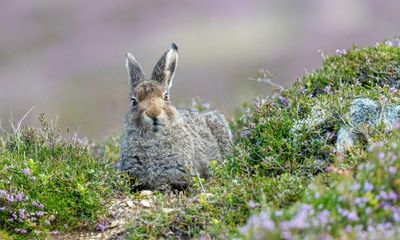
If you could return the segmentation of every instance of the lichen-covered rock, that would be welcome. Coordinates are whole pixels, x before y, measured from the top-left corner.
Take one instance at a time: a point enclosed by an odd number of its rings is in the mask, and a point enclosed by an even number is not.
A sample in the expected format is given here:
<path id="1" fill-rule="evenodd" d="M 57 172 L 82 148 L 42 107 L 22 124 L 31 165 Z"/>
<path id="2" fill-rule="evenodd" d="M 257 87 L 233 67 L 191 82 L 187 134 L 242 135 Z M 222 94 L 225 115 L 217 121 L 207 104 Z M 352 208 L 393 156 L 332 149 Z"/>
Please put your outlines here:
<path id="1" fill-rule="evenodd" d="M 336 148 L 338 152 L 343 153 L 348 149 L 354 146 L 357 139 L 357 137 L 355 133 L 354 135 L 354 131 L 352 128 L 346 127 L 341 127 L 337 134 L 337 139 Z"/>
<path id="2" fill-rule="evenodd" d="M 382 106 L 376 102 L 370 99 L 366 98 L 358 98 L 353 100 L 350 106 L 349 110 L 350 122 L 349 126 L 342 126 L 338 132 L 336 144 L 336 148 L 338 152 L 343 153 L 349 148 L 354 146 L 356 141 L 358 141 L 363 131 L 359 131 L 364 127 L 371 128 L 377 128 L 375 127 L 382 122 L 386 129 L 391 130 L 395 129 L 400 123 L 400 105 Z"/>
<path id="3" fill-rule="evenodd" d="M 295 122 L 292 128 L 292 133 L 297 134 L 303 131 L 303 129 L 311 130 L 323 127 L 323 125 L 327 122 L 328 118 L 332 117 L 332 112 L 328 111 L 328 109 L 324 108 L 323 104 L 320 104 L 313 106 L 311 110 L 309 115 L 305 118 Z"/>
<path id="4" fill-rule="evenodd" d="M 377 121 L 379 116 L 380 109 L 379 104 L 372 100 L 367 98 L 356 98 L 351 104 L 349 113 L 350 115 L 350 123 L 353 127 L 357 127 L 362 124 L 367 124 L 372 125 L 376 124 Z"/>
<path id="5" fill-rule="evenodd" d="M 385 125 L 388 129 L 392 130 L 398 127 L 400 122 L 400 105 L 396 105 L 394 106 L 389 106 L 385 108 L 383 116 L 383 121 Z"/>

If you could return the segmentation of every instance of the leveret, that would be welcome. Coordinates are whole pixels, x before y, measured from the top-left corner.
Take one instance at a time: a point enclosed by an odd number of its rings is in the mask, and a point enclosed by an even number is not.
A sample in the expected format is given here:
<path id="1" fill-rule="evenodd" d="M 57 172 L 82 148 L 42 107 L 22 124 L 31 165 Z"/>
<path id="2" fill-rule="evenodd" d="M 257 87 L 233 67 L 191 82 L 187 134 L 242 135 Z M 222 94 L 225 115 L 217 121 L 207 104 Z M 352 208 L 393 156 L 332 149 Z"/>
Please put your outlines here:
<path id="1" fill-rule="evenodd" d="M 222 114 L 214 111 L 200 113 L 192 110 L 176 109 L 170 100 L 170 90 L 177 65 L 178 57 L 178 47 L 172 43 L 156 64 L 150 78 L 146 78 L 140 65 L 130 52 L 126 54 L 126 67 L 128 72 L 130 88 L 129 93 L 131 102 L 129 111 L 126 116 L 124 123 L 124 131 L 120 146 L 121 158 L 118 165 L 121 170 L 126 172 L 136 180 L 135 189 L 162 189 L 166 188 L 185 189 L 193 177 L 209 178 L 208 168 L 210 160 L 222 160 L 229 151 L 232 135 L 226 120 Z"/>

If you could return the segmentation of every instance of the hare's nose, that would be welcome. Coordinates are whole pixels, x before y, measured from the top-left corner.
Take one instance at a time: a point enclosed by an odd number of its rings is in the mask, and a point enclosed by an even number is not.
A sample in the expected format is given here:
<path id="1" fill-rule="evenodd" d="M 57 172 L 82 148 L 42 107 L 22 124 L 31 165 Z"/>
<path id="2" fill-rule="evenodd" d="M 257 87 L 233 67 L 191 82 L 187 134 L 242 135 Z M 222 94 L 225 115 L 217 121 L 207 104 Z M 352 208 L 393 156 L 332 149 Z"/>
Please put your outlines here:
<path id="1" fill-rule="evenodd" d="M 150 118 L 154 120 L 155 118 L 156 120 L 159 115 L 160 113 L 161 112 L 159 108 L 153 107 L 151 108 L 146 111 L 146 115 Z"/>
<path id="2" fill-rule="evenodd" d="M 157 118 L 152 118 L 153 122 L 154 127 L 155 126 L 159 125 L 159 119 Z"/>

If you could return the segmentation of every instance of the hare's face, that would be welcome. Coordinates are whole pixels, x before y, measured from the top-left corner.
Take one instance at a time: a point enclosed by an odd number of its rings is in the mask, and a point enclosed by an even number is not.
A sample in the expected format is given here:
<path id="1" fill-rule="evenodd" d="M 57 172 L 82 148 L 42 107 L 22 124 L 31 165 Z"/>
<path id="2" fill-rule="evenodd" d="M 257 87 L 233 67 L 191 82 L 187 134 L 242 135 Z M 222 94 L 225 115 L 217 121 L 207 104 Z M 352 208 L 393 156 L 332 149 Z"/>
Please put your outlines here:
<path id="1" fill-rule="evenodd" d="M 133 123 L 138 128 L 144 131 L 149 130 L 157 131 L 162 129 L 167 126 L 175 122 L 175 118 L 177 114 L 175 107 L 170 104 L 168 95 L 159 83 L 154 81 L 146 81 L 139 84 L 134 88 L 133 93 L 131 97 L 132 105 L 132 114 L 131 118 Z"/>
<path id="2" fill-rule="evenodd" d="M 155 66 L 150 80 L 146 80 L 145 76 L 140 65 L 130 53 L 126 53 L 126 65 L 129 75 L 131 102 L 130 121 L 134 126 L 142 131 L 156 131 L 160 130 L 176 121 L 177 112 L 174 106 L 171 105 L 169 99 L 169 92 L 177 63 L 177 48 L 175 44 L 171 44 L 170 48 L 168 49 Z"/>

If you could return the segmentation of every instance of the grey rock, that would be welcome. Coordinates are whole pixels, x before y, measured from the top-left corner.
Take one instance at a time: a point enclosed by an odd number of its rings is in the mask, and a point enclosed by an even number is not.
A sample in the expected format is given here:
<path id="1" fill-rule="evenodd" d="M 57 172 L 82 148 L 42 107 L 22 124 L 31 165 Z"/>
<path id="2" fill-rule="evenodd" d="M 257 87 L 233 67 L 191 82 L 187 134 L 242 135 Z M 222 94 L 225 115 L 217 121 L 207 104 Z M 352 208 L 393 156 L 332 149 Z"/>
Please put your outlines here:
<path id="1" fill-rule="evenodd" d="M 375 125 L 377 122 L 379 116 L 380 108 L 379 104 L 374 101 L 367 98 L 357 98 L 351 103 L 350 108 L 350 123 L 353 127 L 357 127 L 362 124 L 366 124 Z"/>
<path id="2" fill-rule="evenodd" d="M 354 129 L 349 127 L 343 127 L 341 128 L 340 128 L 337 134 L 336 150 L 341 153 L 343 153 L 348 149 L 354 146 L 356 141 L 357 141 L 357 137 L 355 133 L 354 134 Z"/>
<path id="3" fill-rule="evenodd" d="M 388 129 L 392 130 L 396 128 L 400 123 L 400 106 L 398 105 L 394 105 L 396 106 L 390 106 L 385 108 L 383 116 L 383 122 Z"/>

